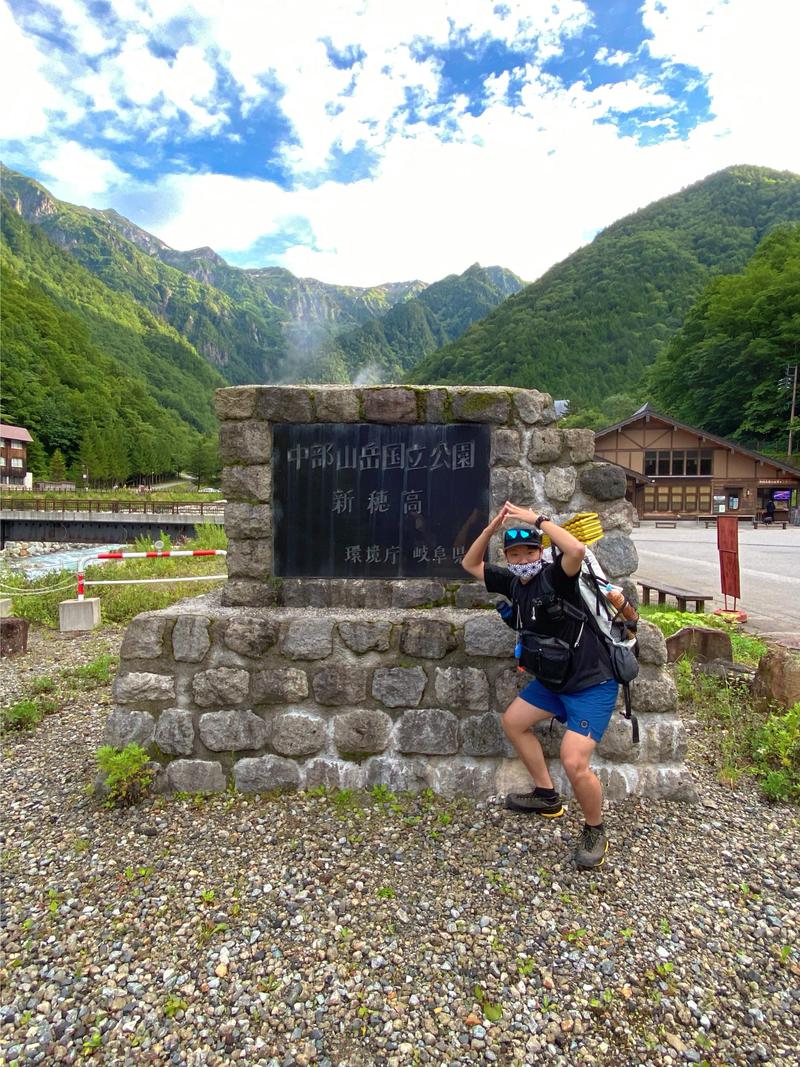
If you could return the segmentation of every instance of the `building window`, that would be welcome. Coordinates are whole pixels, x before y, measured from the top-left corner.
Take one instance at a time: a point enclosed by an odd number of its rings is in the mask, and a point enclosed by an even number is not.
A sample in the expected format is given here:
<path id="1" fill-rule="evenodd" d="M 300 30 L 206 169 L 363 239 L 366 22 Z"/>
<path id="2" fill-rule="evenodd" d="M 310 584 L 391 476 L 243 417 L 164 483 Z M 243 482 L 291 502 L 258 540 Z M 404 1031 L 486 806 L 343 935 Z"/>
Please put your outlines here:
<path id="1" fill-rule="evenodd" d="M 699 512 L 702 514 L 710 514 L 711 510 L 711 486 L 700 486 L 698 489 L 698 500 Z"/>
<path id="2" fill-rule="evenodd" d="M 683 450 L 676 450 L 672 452 L 671 463 L 671 474 L 674 476 L 683 476 L 684 472 L 685 454 Z"/>
<path id="3" fill-rule="evenodd" d="M 684 507 L 687 512 L 696 513 L 698 509 L 698 495 L 696 486 L 686 486 L 684 490 Z"/>
<path id="4" fill-rule="evenodd" d="M 711 450 L 702 450 L 700 453 L 700 475 L 711 475 L 712 469 L 713 454 Z"/>
<path id="5" fill-rule="evenodd" d="M 11 466 L 15 468 L 23 468 L 23 460 L 20 458 L 11 457 Z"/>
<path id="6" fill-rule="evenodd" d="M 666 450 L 661 450 L 658 452 L 657 475 L 670 475 L 670 452 Z"/>
<path id="7" fill-rule="evenodd" d="M 694 476 L 698 475 L 698 455 L 697 451 L 687 451 L 686 455 L 685 472 L 686 476 Z"/>
<path id="8" fill-rule="evenodd" d="M 665 512 L 669 510 L 669 487 L 665 486 L 659 486 L 657 489 L 657 506 L 656 510 L 660 512 Z"/>
<path id="9" fill-rule="evenodd" d="M 11 441 L 11 449 L 24 450 L 24 444 L 16 441 Z"/>
<path id="10" fill-rule="evenodd" d="M 6 457 L 2 455 L 0 455 L 0 466 L 5 466 L 6 464 Z"/>
<path id="11" fill-rule="evenodd" d="M 654 450 L 645 452 L 644 467 L 644 474 L 647 476 L 654 476 L 656 472 L 657 454 Z"/>
<path id="12" fill-rule="evenodd" d="M 655 510 L 655 487 L 651 486 L 647 486 L 644 490 L 644 511 L 647 513 Z"/>

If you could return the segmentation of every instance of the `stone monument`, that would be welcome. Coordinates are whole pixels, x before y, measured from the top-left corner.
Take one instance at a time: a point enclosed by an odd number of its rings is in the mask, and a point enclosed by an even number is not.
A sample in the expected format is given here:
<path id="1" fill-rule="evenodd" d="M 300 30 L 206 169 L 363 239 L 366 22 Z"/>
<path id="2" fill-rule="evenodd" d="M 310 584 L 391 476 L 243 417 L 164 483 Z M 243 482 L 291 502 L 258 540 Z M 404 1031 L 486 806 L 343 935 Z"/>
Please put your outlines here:
<path id="1" fill-rule="evenodd" d="M 472 540 L 507 498 L 565 521 L 579 511 L 598 511 L 605 536 L 591 547 L 609 576 L 636 593 L 629 578 L 638 561 L 630 537 L 634 509 L 624 500 L 625 478 L 619 467 L 594 461 L 594 436 L 591 430 L 559 429 L 551 397 L 536 391 L 509 388 L 421 387 L 246 386 L 217 392 L 228 538 L 228 581 L 221 591 L 136 617 L 125 633 L 105 742 L 120 747 L 133 740 L 149 748 L 161 768 L 157 786 L 165 791 L 268 790 L 283 788 L 386 786 L 400 792 L 428 787 L 447 795 L 483 796 L 529 787 L 526 773 L 500 729 L 500 714 L 526 679 L 513 666 L 514 636 L 493 609 L 496 598 L 462 571 L 460 561 Z M 663 638 L 655 626 L 640 624 L 641 672 L 631 688 L 642 741 L 632 745 L 630 724 L 616 715 L 593 762 L 611 800 L 631 794 L 686 799 L 695 793 L 684 763 L 685 739 Z M 547 756 L 558 757 L 559 724 L 541 734 Z M 551 768 L 560 788 L 570 790 L 556 758 Z"/>

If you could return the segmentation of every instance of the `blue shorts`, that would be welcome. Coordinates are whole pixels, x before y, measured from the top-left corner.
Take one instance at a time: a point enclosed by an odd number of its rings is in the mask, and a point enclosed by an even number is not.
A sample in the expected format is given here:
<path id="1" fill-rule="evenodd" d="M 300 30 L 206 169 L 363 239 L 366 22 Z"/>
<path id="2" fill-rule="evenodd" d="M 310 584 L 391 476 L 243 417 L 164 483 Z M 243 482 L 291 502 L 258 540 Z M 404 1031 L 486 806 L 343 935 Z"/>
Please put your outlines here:
<path id="1" fill-rule="evenodd" d="M 610 679 L 606 681 L 573 693 L 557 694 L 546 688 L 537 680 L 533 680 L 519 693 L 519 697 L 529 704 L 550 713 L 570 730 L 599 742 L 607 728 L 617 700 L 618 686 L 616 680 Z"/>

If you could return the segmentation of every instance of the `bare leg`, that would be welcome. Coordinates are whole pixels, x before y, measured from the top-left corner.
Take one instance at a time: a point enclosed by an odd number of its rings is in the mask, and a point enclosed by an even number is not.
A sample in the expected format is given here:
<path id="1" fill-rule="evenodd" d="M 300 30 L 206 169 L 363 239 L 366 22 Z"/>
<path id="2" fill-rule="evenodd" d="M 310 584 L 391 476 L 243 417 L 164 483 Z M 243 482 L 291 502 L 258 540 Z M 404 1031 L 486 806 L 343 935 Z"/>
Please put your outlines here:
<path id="1" fill-rule="evenodd" d="M 590 825 L 599 825 L 602 821 L 602 789 L 600 781 L 589 767 L 589 759 L 597 743 L 591 738 L 567 729 L 563 738 L 560 752 L 561 762 L 572 786 L 576 798 L 582 809 L 586 823 Z"/>
<path id="2" fill-rule="evenodd" d="M 507 708 L 502 719 L 503 730 L 514 747 L 536 786 L 545 789 L 554 789 L 540 742 L 530 729 L 536 722 L 553 718 L 551 713 L 530 704 L 518 696 Z"/>

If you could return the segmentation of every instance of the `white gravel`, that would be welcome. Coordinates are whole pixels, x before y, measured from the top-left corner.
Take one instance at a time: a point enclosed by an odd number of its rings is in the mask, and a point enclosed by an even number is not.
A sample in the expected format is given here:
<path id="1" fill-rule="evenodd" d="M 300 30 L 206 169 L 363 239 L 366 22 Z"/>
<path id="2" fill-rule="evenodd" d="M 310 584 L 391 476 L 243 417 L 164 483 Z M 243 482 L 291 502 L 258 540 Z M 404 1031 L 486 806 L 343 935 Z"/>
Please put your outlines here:
<path id="1" fill-rule="evenodd" d="M 0 935 L 0 1064 L 19 1064 L 332 1065 L 571 1065 L 765 1064 L 796 1067 L 800 1012 L 798 809 L 764 804 L 749 785 L 733 791 L 716 783 L 705 768 L 702 729 L 692 722 L 692 764 L 701 785 L 702 803 L 695 806 L 627 801 L 606 815 L 613 848 L 603 869 L 584 874 L 571 867 L 570 840 L 581 824 L 576 812 L 554 824 L 506 813 L 501 806 L 420 796 L 385 800 L 311 795 L 154 799 L 125 812 L 102 809 L 86 792 L 108 706 L 108 691 L 76 691 L 32 733 L 4 737 L 2 774 L 3 926 Z M 72 637 L 32 629 L 29 656 L 0 662 L 0 681 L 8 693 L 21 692 L 32 679 L 119 647 L 119 631 Z"/>

